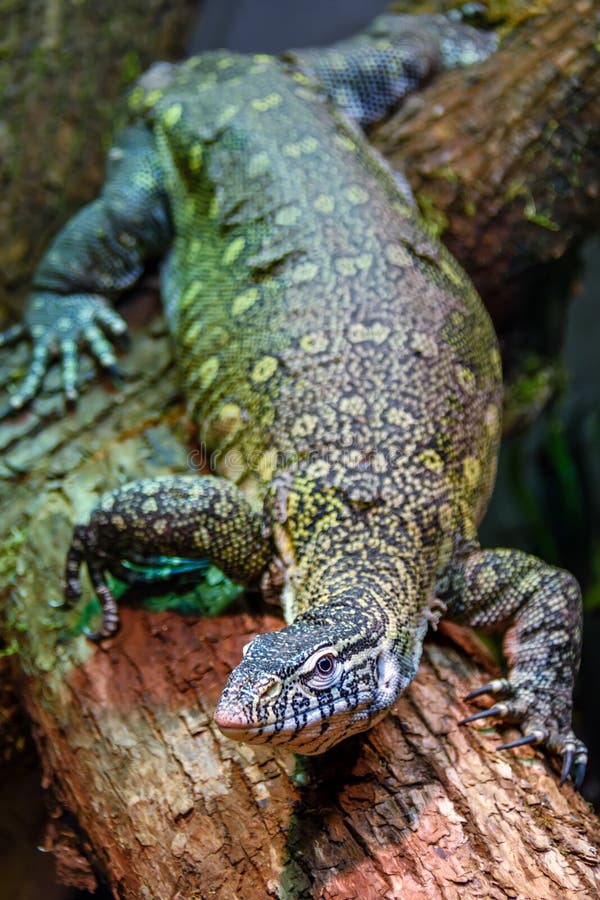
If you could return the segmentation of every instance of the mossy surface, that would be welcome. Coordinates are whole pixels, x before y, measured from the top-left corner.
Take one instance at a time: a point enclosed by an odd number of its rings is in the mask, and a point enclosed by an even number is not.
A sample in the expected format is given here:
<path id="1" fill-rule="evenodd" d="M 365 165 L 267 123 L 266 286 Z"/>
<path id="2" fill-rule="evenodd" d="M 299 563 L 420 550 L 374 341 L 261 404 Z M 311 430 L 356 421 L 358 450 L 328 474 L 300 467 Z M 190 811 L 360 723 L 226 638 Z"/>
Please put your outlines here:
<path id="1" fill-rule="evenodd" d="M 187 0 L 133 0 L 123 5 L 111 0 L 101 5 L 78 3 L 3 0 L 0 11 L 0 305 L 18 310 L 23 302 L 33 267 L 51 238 L 71 214 L 94 195 L 102 180 L 105 153 L 110 141 L 119 95 L 154 60 L 182 57 L 189 27 L 197 14 L 197 4 Z"/>

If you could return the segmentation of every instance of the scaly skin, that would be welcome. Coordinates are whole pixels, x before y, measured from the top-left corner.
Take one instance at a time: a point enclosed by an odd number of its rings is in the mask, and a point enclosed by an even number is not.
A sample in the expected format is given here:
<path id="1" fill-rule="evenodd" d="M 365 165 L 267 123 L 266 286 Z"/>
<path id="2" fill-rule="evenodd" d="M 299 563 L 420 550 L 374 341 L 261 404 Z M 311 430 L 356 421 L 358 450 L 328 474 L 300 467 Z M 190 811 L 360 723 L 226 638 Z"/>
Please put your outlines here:
<path id="1" fill-rule="evenodd" d="M 117 608 L 103 577 L 106 570 L 131 579 L 121 561 L 148 562 L 157 557 L 208 558 L 241 583 L 280 584 L 288 628 L 253 640 L 222 694 L 215 720 L 234 739 L 277 742 L 301 753 L 318 753 L 380 718 L 415 674 L 427 625 L 444 613 L 465 623 L 490 626 L 511 622 L 508 678 L 482 689 L 504 697 L 492 713 L 523 722 L 524 741 L 539 742 L 564 757 L 563 777 L 582 778 L 587 752 L 571 731 L 571 695 L 580 646 L 580 596 L 573 578 L 517 551 L 480 551 L 475 535 L 493 486 L 500 428 L 501 374 L 497 343 L 490 321 L 470 282 L 444 248 L 427 235 L 409 198 L 355 127 L 378 118 L 414 85 L 441 66 L 484 58 L 494 47 L 494 39 L 441 18 L 384 16 L 363 36 L 324 51 L 293 52 L 285 58 L 209 53 L 178 66 L 158 66 L 144 77 L 130 98 L 136 123 L 113 148 L 105 192 L 60 233 L 38 269 L 27 317 L 37 343 L 32 371 L 11 403 L 17 409 L 35 392 L 43 375 L 51 340 L 61 344 L 67 395 L 74 396 L 78 330 L 108 367 L 113 353 L 94 321 L 116 333 L 122 328 L 103 298 L 132 284 L 149 257 L 163 255 L 162 289 L 192 416 L 214 462 L 215 477 L 136 482 L 107 496 L 75 534 L 67 565 L 67 598 L 78 598 L 80 562 L 86 561 L 105 611 L 99 638 L 116 630 Z"/>

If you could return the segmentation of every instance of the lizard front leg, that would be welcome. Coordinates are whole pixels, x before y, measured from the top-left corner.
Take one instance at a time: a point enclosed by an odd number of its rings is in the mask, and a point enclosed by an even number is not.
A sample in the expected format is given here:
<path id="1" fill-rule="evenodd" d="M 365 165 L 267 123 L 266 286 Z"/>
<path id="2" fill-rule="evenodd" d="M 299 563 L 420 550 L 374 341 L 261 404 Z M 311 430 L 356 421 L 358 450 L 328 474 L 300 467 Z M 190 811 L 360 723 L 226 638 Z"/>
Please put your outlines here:
<path id="1" fill-rule="evenodd" d="M 184 557 L 188 560 L 209 560 L 234 581 L 243 584 L 254 583 L 266 566 L 271 553 L 268 524 L 261 514 L 254 511 L 240 490 L 231 482 L 216 476 L 181 476 L 136 481 L 105 495 L 92 512 L 87 523 L 76 526 L 66 562 L 65 599 L 72 604 L 81 595 L 80 566 L 85 561 L 103 611 L 101 627 L 93 637 L 100 640 L 116 632 L 119 622 L 116 602 L 105 580 L 105 571 L 130 581 L 140 579 L 139 575 L 128 577 L 122 561 L 152 565 L 157 559 Z M 152 579 L 141 574 L 142 581 Z"/>
<path id="2" fill-rule="evenodd" d="M 83 343 L 110 374 L 117 375 L 116 358 L 110 341 L 125 336 L 126 324 L 108 302 L 134 284 L 142 274 L 145 262 L 163 255 L 170 245 L 172 227 L 162 168 L 152 133 L 143 126 L 131 126 L 121 133 L 110 151 L 106 182 L 100 196 L 77 213 L 56 236 L 35 271 L 31 293 L 25 309 L 24 322 L 0 334 L 0 348 L 28 335 L 33 341 L 33 354 L 27 374 L 0 412 L 0 419 L 24 408 L 40 390 L 44 377 L 54 355 L 61 359 L 63 389 L 68 404 L 76 403 L 79 348 Z"/>
<path id="3" fill-rule="evenodd" d="M 510 625 L 503 643 L 509 666 L 508 678 L 497 679 L 470 693 L 467 700 L 486 693 L 498 699 L 490 708 L 467 717 L 461 724 L 490 716 L 521 722 L 523 737 L 498 748 L 504 749 L 528 743 L 542 744 L 563 758 L 561 785 L 571 773 L 577 788 L 583 780 L 587 758 L 586 746 L 573 734 L 571 723 L 573 686 L 580 659 L 582 620 L 581 593 L 577 582 L 570 573 L 550 566 L 534 557 L 516 550 L 498 549 L 474 551 L 455 566 L 439 586 L 439 594 L 448 604 L 447 617 L 472 627 L 484 629 Z"/>

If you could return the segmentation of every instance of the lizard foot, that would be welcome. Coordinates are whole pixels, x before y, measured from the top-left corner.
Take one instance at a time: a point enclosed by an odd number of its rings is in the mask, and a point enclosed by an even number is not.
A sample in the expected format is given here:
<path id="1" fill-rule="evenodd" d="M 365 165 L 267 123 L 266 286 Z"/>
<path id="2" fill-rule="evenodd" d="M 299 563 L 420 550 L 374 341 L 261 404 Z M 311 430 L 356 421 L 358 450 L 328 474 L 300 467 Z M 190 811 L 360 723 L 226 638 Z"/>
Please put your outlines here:
<path id="1" fill-rule="evenodd" d="M 0 411 L 0 419 L 11 415 L 22 409 L 38 394 L 52 358 L 58 355 L 61 363 L 63 392 L 68 406 L 74 406 L 78 398 L 77 382 L 79 346 L 83 343 L 87 344 L 89 351 L 116 382 L 120 377 L 115 355 L 109 340 L 119 342 L 126 336 L 127 327 L 122 318 L 108 306 L 107 301 L 99 295 L 81 293 L 58 298 L 50 292 L 37 291 L 33 294 L 26 309 L 24 324 L 15 326 L 0 334 L 0 348 L 28 336 L 33 340 L 33 353 L 27 373 L 6 404 Z"/>
<path id="2" fill-rule="evenodd" d="M 587 748 L 574 734 L 570 728 L 561 727 L 563 718 L 555 713 L 562 701 L 547 695 L 540 699 L 533 691 L 514 687 L 507 679 L 501 678 L 492 681 L 472 691 L 464 699 L 468 701 L 486 694 L 499 699 L 492 706 L 464 718 L 458 724 L 463 725 L 486 718 L 495 717 L 511 722 L 519 722 L 524 733 L 522 737 L 498 746 L 496 750 L 506 750 L 530 744 L 540 745 L 552 753 L 562 758 L 562 766 L 560 780 L 561 787 L 571 775 L 576 790 L 580 789 L 584 779 L 588 757 Z"/>
<path id="3" fill-rule="evenodd" d="M 95 632 L 84 631 L 90 640 L 99 641 L 112 635 L 118 630 L 119 622 L 117 603 L 105 580 L 102 565 L 91 557 L 87 547 L 88 529 L 83 524 L 75 527 L 73 538 L 66 560 L 64 598 L 67 605 L 72 606 L 82 596 L 82 588 L 79 574 L 82 563 L 86 562 L 91 581 L 102 608 L 102 620 L 100 628 Z"/>

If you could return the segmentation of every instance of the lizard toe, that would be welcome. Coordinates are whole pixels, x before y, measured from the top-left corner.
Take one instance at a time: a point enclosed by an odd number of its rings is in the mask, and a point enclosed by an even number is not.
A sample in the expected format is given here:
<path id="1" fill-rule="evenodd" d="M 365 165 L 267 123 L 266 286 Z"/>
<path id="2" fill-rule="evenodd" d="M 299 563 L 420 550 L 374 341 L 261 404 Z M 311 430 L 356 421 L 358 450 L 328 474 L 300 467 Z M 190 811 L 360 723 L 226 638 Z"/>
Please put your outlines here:
<path id="1" fill-rule="evenodd" d="M 576 789 L 579 790 L 584 780 L 588 757 L 587 747 L 570 731 L 554 739 L 549 740 L 547 745 L 549 750 L 562 758 L 560 781 L 561 787 L 571 777 Z"/>
<path id="2" fill-rule="evenodd" d="M 526 745 L 539 743 L 544 740 L 544 734 L 540 732 L 535 732 L 531 733 L 528 733 L 517 739 L 500 745 L 495 749 L 499 750 L 507 750 Z"/>
<path id="3" fill-rule="evenodd" d="M 502 718 L 506 717 L 509 711 L 509 705 L 505 703 L 497 703 L 491 707 L 473 714 L 459 721 L 459 725 L 464 725 L 485 718 L 497 716 Z"/>
<path id="4" fill-rule="evenodd" d="M 504 678 L 499 678 L 491 681 L 469 692 L 464 698 L 465 701 L 469 701 L 483 695 L 488 694 L 492 696 L 509 696 L 512 692 L 512 688 L 509 681 Z"/>

